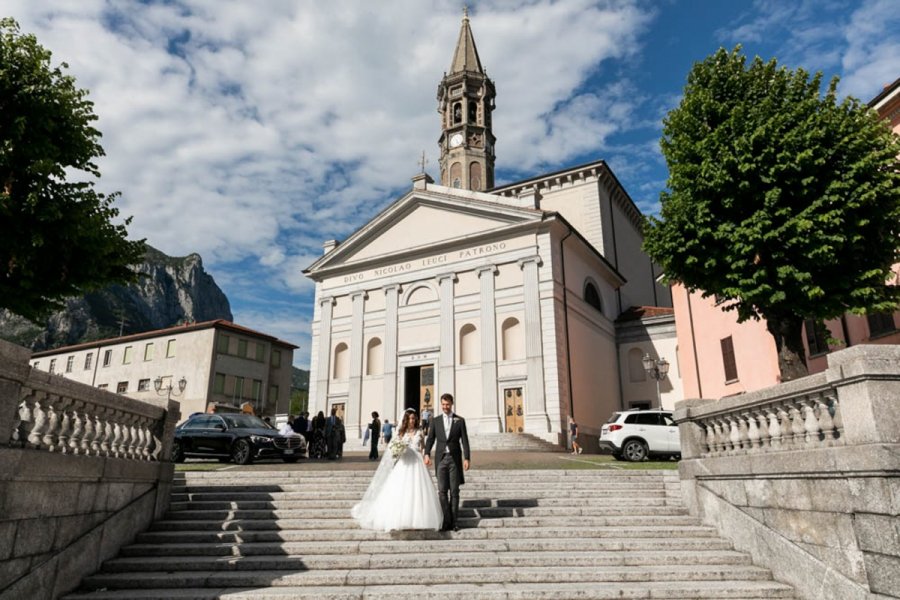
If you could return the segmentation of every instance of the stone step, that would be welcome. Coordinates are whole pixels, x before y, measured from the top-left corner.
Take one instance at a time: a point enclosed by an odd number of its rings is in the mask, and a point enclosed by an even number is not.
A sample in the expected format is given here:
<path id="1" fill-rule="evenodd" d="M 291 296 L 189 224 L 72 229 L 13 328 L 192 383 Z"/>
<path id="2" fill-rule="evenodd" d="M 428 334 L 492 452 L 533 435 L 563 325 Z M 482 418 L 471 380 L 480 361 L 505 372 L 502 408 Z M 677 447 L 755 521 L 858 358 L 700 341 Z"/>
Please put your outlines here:
<path id="1" fill-rule="evenodd" d="M 427 581 L 431 586 L 465 583 L 481 584 L 502 581 L 513 583 L 565 583 L 636 582 L 705 581 L 726 580 L 759 581 L 769 578 L 769 571 L 750 565 L 643 565 L 639 566 L 609 566 L 569 567 L 562 569 L 555 567 L 464 567 L 448 566 L 438 569 L 420 568 L 398 569 L 350 569 L 219 571 L 187 571 L 104 573 L 90 576 L 83 581 L 83 587 L 91 589 L 178 588 L 207 586 L 228 588 L 234 587 L 281 586 L 323 586 L 346 585 L 354 586 L 391 585 Z"/>
<path id="2" fill-rule="evenodd" d="M 752 600 L 793 598 L 792 590 L 783 584 L 767 581 L 693 581 L 689 582 L 637 582 L 595 583 L 589 586 L 579 583 L 530 584 L 518 583 L 458 584 L 433 586 L 420 584 L 381 586 L 321 586 L 297 587 L 262 587 L 254 589 L 229 590 L 202 588 L 150 590 L 134 589 L 77 593 L 66 596 L 66 600 L 219 600 L 225 592 L 229 600 L 417 600 L 421 599 L 468 600 L 557 600 L 576 598 L 585 600 L 634 599 L 675 600 Z"/>
<path id="3" fill-rule="evenodd" d="M 587 482 L 596 481 L 618 482 L 631 481 L 651 481 L 678 482 L 677 470 L 581 470 L 574 471 L 546 470 L 504 470 L 486 471 L 474 469 L 466 473 L 467 481 L 474 482 L 506 481 L 531 482 L 546 481 L 550 482 L 571 481 Z M 176 485 L 186 483 L 232 481 L 249 481 L 263 487 L 284 482 L 300 483 L 309 482 L 334 481 L 340 482 L 365 481 L 370 479 L 375 469 L 362 470 L 330 471 L 296 470 L 280 471 L 236 470 L 214 471 L 192 471 L 176 473 L 173 480 Z"/>
<path id="4" fill-rule="evenodd" d="M 601 551 L 528 553 L 524 552 L 451 552 L 387 554 L 305 554 L 301 556 L 264 555 L 256 556 L 139 556 L 113 559 L 104 563 L 103 573 L 188 570 L 194 571 L 251 570 L 355 569 L 370 568 L 374 569 L 443 568 L 452 564 L 454 568 L 467 567 L 538 567 L 675 565 L 750 565 L 749 557 L 738 551 L 686 551 L 605 552 Z"/>
<path id="5" fill-rule="evenodd" d="M 613 498 L 621 502 L 635 502 L 645 498 L 665 498 L 668 494 L 663 490 L 649 490 L 626 493 L 620 491 L 599 489 L 595 490 L 568 489 L 556 490 L 534 490 L 517 488 L 499 489 L 460 489 L 460 499 L 477 498 L 575 498 L 580 499 L 603 498 Z M 365 489 L 344 491 L 316 490 L 309 489 L 303 490 L 287 490 L 280 492 L 261 493 L 251 489 L 243 489 L 225 493 L 220 495 L 231 496 L 233 500 L 237 494 L 253 494 L 258 498 L 276 499 L 275 493 L 292 493 L 291 499 L 298 499 L 323 500 L 360 499 L 364 494 Z M 195 493 L 211 493 L 217 490 L 194 490 Z"/>
<path id="6" fill-rule="evenodd" d="M 474 530 L 462 530 L 454 533 L 429 532 L 404 532 L 392 534 L 368 532 L 370 537 L 365 537 L 360 531 L 340 532 L 354 535 L 316 537 L 295 532 L 150 532 L 137 535 L 136 543 L 122 549 L 122 556 L 199 555 L 217 556 L 288 555 L 347 553 L 402 553 L 464 551 L 471 547 L 480 551 L 529 551 L 542 552 L 678 550 L 732 550 L 731 544 L 723 539 L 707 535 L 674 537 L 610 535 L 605 537 L 535 536 L 518 536 L 514 538 L 469 534 Z"/>
<path id="7" fill-rule="evenodd" d="M 461 507 L 476 508 L 496 506 L 497 507 L 527 507 L 546 506 L 569 507 L 606 507 L 610 506 L 629 507 L 633 506 L 640 510 L 650 507 L 682 506 L 680 498 L 661 497 L 650 497 L 627 501 L 619 497 L 591 497 L 587 498 L 557 497 L 533 498 L 511 497 L 500 498 L 480 497 L 466 498 L 464 495 L 461 499 Z M 352 498 L 338 499 L 324 499 L 305 497 L 293 492 L 262 494 L 247 492 L 235 494 L 202 494 L 179 498 L 179 502 L 194 501 L 287 501 L 300 502 L 306 508 L 330 508 L 351 507 L 362 499 L 362 494 Z"/>

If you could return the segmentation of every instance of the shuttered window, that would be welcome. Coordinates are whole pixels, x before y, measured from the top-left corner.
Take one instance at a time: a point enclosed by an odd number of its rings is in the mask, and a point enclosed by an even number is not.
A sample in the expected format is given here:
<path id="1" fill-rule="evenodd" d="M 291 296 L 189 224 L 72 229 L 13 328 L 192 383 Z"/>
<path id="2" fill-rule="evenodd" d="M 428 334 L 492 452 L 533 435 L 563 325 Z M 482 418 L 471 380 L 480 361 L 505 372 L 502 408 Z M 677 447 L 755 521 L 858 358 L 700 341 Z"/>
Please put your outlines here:
<path id="1" fill-rule="evenodd" d="M 810 356 L 813 356 L 829 352 L 827 340 L 827 331 L 822 323 L 818 323 L 812 319 L 808 319 L 804 321 L 804 327 Z"/>
<path id="2" fill-rule="evenodd" d="M 723 361 L 726 382 L 735 381 L 739 378 L 738 377 L 734 349 L 732 337 L 729 336 L 721 340 L 721 346 Z"/>

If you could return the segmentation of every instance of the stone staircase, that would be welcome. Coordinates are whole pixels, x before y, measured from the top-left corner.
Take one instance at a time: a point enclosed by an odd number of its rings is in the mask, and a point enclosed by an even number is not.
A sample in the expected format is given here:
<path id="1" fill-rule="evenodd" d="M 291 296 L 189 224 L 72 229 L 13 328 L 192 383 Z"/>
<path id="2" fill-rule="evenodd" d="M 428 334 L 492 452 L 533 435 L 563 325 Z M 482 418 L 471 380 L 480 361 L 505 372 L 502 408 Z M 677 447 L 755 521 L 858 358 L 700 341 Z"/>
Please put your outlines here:
<path id="1" fill-rule="evenodd" d="M 713 530 L 688 515 L 680 500 L 680 485 L 674 471 L 470 471 L 462 493 L 462 528 L 460 532 L 374 532 L 359 529 L 349 515 L 350 507 L 363 495 L 372 471 L 230 471 L 177 473 L 170 512 L 95 574 L 85 579 L 80 590 L 66 597 L 70 600 L 128 599 L 392 599 L 554 599 L 573 598 L 734 599 L 793 598 L 791 588 L 773 581 L 768 571 L 752 565 L 747 555 L 737 552 Z"/>
<path id="2" fill-rule="evenodd" d="M 470 446 L 471 450 L 486 451 L 543 452 L 564 452 L 565 448 L 530 434 L 524 433 L 515 434 L 503 433 L 473 433 L 469 435 Z"/>

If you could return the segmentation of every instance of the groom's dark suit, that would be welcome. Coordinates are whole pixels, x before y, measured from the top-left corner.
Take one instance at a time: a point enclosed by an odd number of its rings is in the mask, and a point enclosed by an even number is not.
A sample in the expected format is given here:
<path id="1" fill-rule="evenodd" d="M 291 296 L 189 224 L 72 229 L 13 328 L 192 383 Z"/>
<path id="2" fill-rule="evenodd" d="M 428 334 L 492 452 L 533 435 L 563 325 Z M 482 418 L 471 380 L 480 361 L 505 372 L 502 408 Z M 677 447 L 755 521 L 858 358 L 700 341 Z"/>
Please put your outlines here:
<path id="1" fill-rule="evenodd" d="M 435 465 L 440 499 L 444 520 L 442 530 L 456 528 L 459 505 L 459 486 L 465 483 L 464 478 L 463 459 L 470 461 L 470 451 L 465 422 L 463 418 L 455 414 L 451 415 L 451 425 L 448 433 L 445 428 L 445 416 L 442 412 L 434 418 L 428 434 L 424 450 L 427 457 L 436 441 Z"/>

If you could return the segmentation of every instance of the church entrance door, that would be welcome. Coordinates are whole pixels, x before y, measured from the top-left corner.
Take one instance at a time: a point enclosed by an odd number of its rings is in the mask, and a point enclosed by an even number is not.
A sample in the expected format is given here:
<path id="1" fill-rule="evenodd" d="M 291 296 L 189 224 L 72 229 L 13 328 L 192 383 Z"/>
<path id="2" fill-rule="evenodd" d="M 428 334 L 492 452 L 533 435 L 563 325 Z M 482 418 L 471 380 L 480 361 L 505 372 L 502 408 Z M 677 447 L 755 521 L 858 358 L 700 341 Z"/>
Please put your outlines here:
<path id="1" fill-rule="evenodd" d="M 421 419 L 422 412 L 427 408 L 435 414 L 434 391 L 434 364 L 406 367 L 404 373 L 405 379 L 404 410 L 411 408 L 416 410 Z"/>
<path id="2" fill-rule="evenodd" d="M 522 433 L 524 429 L 523 390 L 520 386 L 517 388 L 507 388 L 504 392 L 505 414 L 505 431 L 508 433 Z"/>

